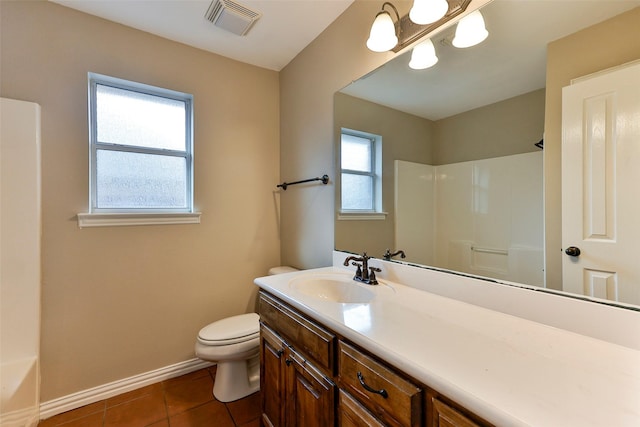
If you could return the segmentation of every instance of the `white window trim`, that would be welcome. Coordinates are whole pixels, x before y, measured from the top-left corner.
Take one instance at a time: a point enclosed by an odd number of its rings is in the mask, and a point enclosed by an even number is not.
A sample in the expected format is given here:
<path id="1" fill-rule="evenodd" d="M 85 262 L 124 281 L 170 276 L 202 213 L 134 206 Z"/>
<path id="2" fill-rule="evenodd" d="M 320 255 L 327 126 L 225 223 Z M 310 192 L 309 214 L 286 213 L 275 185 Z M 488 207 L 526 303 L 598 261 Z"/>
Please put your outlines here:
<path id="1" fill-rule="evenodd" d="M 191 224 L 200 224 L 201 212 L 194 212 L 193 189 L 194 184 L 193 161 L 193 96 L 188 94 L 93 73 L 88 73 L 89 81 L 89 125 L 90 133 L 89 212 L 77 214 L 79 228 L 92 227 L 144 225 Z M 181 209 L 101 209 L 95 207 L 96 174 L 94 169 L 96 160 L 95 156 L 97 148 L 108 149 L 108 146 L 104 147 L 98 143 L 93 124 L 96 109 L 95 100 L 95 88 L 96 84 L 112 85 L 119 88 L 185 101 L 188 109 L 187 120 L 186 150 L 185 154 L 187 161 L 187 204 L 187 208 Z M 128 150 L 123 151 L 140 152 L 154 151 L 130 146 Z M 172 150 L 158 150 L 166 154 Z"/>
<path id="2" fill-rule="evenodd" d="M 386 220 L 388 212 L 374 212 L 352 211 L 339 211 L 337 218 L 339 220 Z"/>
<path id="3" fill-rule="evenodd" d="M 201 212 L 185 213 L 159 213 L 81 213 L 77 214 L 78 225 L 80 228 L 97 227 L 120 226 L 157 225 L 182 224 L 200 224 Z"/>

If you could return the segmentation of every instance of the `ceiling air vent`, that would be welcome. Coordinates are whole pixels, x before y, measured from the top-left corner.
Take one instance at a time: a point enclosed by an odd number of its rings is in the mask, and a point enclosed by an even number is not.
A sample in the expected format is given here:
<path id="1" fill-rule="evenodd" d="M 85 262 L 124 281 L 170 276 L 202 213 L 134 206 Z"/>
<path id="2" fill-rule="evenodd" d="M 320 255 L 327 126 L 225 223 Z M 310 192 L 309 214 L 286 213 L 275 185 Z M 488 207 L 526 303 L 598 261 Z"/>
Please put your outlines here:
<path id="1" fill-rule="evenodd" d="M 252 10 L 238 3 L 231 0 L 213 0 L 208 9 L 205 15 L 206 19 L 210 21 L 218 27 L 238 35 L 246 35 L 256 21 L 261 17 L 261 13 Z"/>

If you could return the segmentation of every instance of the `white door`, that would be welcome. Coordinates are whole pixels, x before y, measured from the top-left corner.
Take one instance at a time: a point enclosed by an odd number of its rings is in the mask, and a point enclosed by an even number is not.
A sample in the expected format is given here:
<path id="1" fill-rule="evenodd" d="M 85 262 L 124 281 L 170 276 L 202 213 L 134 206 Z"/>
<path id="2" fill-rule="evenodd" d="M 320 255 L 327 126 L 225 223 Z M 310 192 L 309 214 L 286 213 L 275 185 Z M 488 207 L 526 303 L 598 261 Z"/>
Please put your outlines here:
<path id="1" fill-rule="evenodd" d="M 640 253 L 637 248 L 640 243 L 640 61 L 632 64 L 579 81 L 563 89 L 562 199 L 563 285 L 564 291 L 625 303 L 640 304 Z"/>

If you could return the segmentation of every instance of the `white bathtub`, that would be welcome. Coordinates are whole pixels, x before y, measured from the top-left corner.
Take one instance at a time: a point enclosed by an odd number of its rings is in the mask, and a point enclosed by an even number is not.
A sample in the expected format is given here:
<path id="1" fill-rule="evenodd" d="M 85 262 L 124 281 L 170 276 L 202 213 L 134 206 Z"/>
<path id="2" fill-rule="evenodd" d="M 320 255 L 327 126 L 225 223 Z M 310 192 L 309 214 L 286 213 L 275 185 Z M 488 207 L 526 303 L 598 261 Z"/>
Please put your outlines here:
<path id="1" fill-rule="evenodd" d="M 35 356 L 18 360 L 0 363 L 0 378 L 1 388 L 0 411 L 0 427 L 26 427 L 37 426 L 39 419 L 39 389 L 38 360 Z"/>
<path id="2" fill-rule="evenodd" d="M 36 103 L 0 98 L 0 315 L 0 427 L 28 427 L 37 425 L 39 416 L 39 392 L 40 292 L 41 271 L 40 266 L 40 223 L 41 206 L 40 201 L 40 108 Z"/>

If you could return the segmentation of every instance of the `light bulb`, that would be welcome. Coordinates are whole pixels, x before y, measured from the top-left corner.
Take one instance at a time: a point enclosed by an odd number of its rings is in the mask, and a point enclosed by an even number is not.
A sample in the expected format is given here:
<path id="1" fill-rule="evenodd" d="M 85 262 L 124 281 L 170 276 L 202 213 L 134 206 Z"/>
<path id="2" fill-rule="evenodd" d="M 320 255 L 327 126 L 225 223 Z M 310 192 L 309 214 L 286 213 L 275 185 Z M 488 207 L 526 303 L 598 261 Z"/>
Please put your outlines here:
<path id="1" fill-rule="evenodd" d="M 395 26 L 389 13 L 384 10 L 377 15 L 371 28 L 370 35 L 366 43 L 367 47 L 374 52 L 383 52 L 388 51 L 397 45 L 398 41 Z"/>
<path id="2" fill-rule="evenodd" d="M 427 39 L 414 47 L 412 51 L 411 59 L 409 63 L 409 67 L 413 69 L 419 70 L 428 68 L 436 64 L 438 61 L 433 43 L 432 43 L 431 39 Z"/>
<path id="3" fill-rule="evenodd" d="M 470 47 L 478 44 L 487 38 L 488 32 L 485 27 L 485 23 L 482 15 L 478 9 L 463 18 L 458 22 L 454 38 L 452 41 L 453 46 L 460 48 Z"/>
<path id="4" fill-rule="evenodd" d="M 415 23 L 421 25 L 429 24 L 437 21 L 448 13 L 449 6 L 447 0 L 415 0 L 409 14 L 410 20 Z"/>

